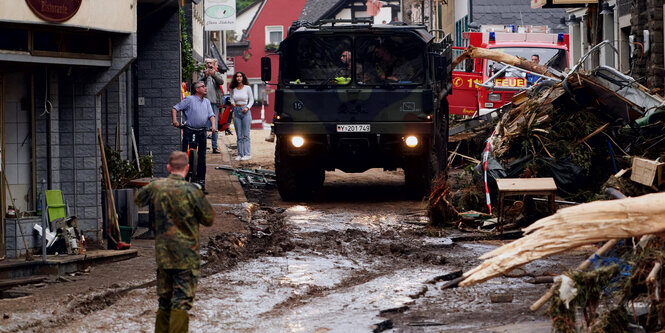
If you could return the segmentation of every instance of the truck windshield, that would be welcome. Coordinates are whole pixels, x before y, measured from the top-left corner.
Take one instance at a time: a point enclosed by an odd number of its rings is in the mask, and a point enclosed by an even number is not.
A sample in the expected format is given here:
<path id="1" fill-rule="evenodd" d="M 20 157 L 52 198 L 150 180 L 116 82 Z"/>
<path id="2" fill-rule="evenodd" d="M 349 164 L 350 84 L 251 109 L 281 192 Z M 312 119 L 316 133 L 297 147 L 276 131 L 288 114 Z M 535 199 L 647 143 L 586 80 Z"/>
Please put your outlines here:
<path id="1" fill-rule="evenodd" d="M 284 63 L 282 67 L 282 80 L 284 84 L 297 85 L 345 85 L 350 83 L 352 75 L 351 68 L 353 55 L 351 51 L 352 42 L 351 38 L 343 36 L 302 36 L 284 49 L 282 59 Z"/>
<path id="2" fill-rule="evenodd" d="M 550 48 L 522 47 L 508 47 L 502 48 L 498 47 L 492 49 L 522 58 L 533 61 L 534 58 L 538 59 L 539 64 L 547 67 L 551 67 L 557 70 L 561 71 L 568 67 L 566 52 L 564 49 Z M 488 76 L 491 76 L 503 67 L 502 65 L 488 59 L 487 64 L 487 70 Z M 518 71 L 507 71 L 505 77 L 524 77 L 525 73 Z"/>
<path id="3" fill-rule="evenodd" d="M 356 57 L 356 80 L 358 84 L 370 85 L 385 84 L 420 84 L 424 82 L 424 75 L 425 71 L 424 60 L 425 49 L 423 43 L 417 39 L 410 36 L 369 36 L 357 38 L 355 51 Z"/>

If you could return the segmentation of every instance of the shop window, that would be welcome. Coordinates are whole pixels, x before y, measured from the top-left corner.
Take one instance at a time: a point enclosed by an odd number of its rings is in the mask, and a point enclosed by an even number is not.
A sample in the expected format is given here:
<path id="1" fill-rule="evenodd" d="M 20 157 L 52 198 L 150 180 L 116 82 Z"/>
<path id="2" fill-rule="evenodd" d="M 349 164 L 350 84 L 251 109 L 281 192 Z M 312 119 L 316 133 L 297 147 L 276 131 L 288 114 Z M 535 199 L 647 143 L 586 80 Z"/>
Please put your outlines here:
<path id="1" fill-rule="evenodd" d="M 37 30 L 33 32 L 33 54 L 50 56 L 54 55 L 87 58 L 110 58 L 111 53 L 110 44 L 110 38 L 107 34 L 101 33 L 77 33 L 58 31 L 45 31 Z"/>
<path id="2" fill-rule="evenodd" d="M 29 32 L 27 29 L 7 28 L 0 28 L 0 50 L 23 51 L 29 51 Z"/>

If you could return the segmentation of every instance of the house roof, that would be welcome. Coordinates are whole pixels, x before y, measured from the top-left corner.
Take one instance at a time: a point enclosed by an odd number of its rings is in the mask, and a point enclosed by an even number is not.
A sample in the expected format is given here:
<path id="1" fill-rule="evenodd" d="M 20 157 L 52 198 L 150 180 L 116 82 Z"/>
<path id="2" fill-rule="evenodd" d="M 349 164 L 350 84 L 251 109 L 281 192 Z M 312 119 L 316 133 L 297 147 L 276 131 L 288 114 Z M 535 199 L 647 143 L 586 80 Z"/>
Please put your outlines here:
<path id="1" fill-rule="evenodd" d="M 347 2 L 349 0 L 307 0 L 307 1 L 299 17 L 299 20 L 314 23 L 320 19 L 326 14 L 334 8 Z"/>
<path id="2" fill-rule="evenodd" d="M 241 36 L 241 41 L 243 40 L 247 40 L 249 34 L 257 20 L 266 4 L 267 0 L 260 0 L 256 2 L 261 4 L 259 8 L 256 12 L 250 23 L 243 34 L 242 38 Z"/>
<path id="3" fill-rule="evenodd" d="M 244 8 L 240 11 L 237 12 L 237 15 L 240 15 L 248 11 L 254 7 L 258 5 L 264 1 L 259 0 L 255 0 L 255 1 L 251 3 L 251 4 Z"/>
<path id="4" fill-rule="evenodd" d="M 482 25 L 496 24 L 499 25 L 548 25 L 553 32 L 568 32 L 557 28 L 561 17 L 568 17 L 564 8 L 551 8 L 547 9 L 543 8 L 532 9 L 529 1 L 519 0 L 473 0 L 471 10 L 471 20 L 475 23 Z M 496 9 L 501 7 L 501 11 Z"/>

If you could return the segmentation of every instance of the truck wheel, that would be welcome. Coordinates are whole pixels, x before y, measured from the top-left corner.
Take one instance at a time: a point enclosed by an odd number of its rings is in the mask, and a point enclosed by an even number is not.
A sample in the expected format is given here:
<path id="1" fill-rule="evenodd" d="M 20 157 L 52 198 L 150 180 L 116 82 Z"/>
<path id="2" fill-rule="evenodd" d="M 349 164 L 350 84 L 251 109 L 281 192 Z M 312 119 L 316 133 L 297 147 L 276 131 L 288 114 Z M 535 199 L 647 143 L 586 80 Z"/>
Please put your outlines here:
<path id="1" fill-rule="evenodd" d="M 411 198 L 418 199 L 418 200 L 430 194 L 432 183 L 438 172 L 438 157 L 432 152 L 425 157 L 416 158 L 411 161 L 404 167 L 405 177 L 405 183 Z"/>
<path id="2" fill-rule="evenodd" d="M 323 184 L 325 180 L 325 171 L 323 168 L 319 167 L 311 167 L 308 177 L 309 181 L 308 184 L 311 191 L 313 191 L 317 190 L 322 187 Z"/>
<path id="3" fill-rule="evenodd" d="M 318 189 L 323 185 L 325 178 L 325 170 L 317 166 L 313 163 L 307 163 L 301 159 L 295 159 L 288 156 L 283 150 L 283 143 L 278 136 L 275 154 L 275 166 L 278 191 L 283 201 L 291 201 L 300 200 L 305 198 L 314 191 Z"/>
<path id="4" fill-rule="evenodd" d="M 544 92 L 545 91 L 549 89 L 555 85 L 555 82 L 550 80 L 549 80 L 542 82 L 535 86 L 532 91 L 529 97 L 533 97 Z"/>
<path id="5" fill-rule="evenodd" d="M 295 162 L 294 164 L 282 150 L 282 146 L 280 138 L 278 138 L 275 153 L 275 161 L 276 181 L 279 193 L 283 201 L 293 201 L 299 199 L 301 193 L 300 193 L 298 185 L 298 177 Z"/>

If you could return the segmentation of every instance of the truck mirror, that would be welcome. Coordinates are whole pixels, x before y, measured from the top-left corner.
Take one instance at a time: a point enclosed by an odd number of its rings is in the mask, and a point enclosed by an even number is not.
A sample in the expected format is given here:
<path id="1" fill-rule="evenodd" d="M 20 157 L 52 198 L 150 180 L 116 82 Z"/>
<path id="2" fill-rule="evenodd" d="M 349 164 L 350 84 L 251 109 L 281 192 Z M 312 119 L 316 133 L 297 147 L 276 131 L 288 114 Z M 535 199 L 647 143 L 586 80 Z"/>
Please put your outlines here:
<path id="1" fill-rule="evenodd" d="M 269 82 L 271 79 L 271 59 L 268 57 L 262 57 L 261 60 L 261 80 L 265 82 Z"/>
<path id="2" fill-rule="evenodd" d="M 436 81 L 446 81 L 448 78 L 448 65 L 447 57 L 440 55 L 441 56 L 436 56 L 434 59 L 435 71 L 435 77 Z"/>

